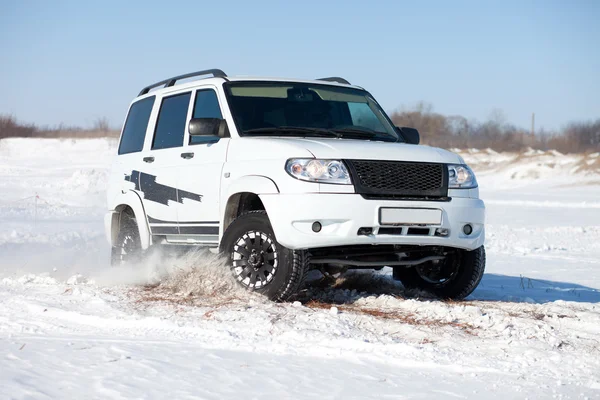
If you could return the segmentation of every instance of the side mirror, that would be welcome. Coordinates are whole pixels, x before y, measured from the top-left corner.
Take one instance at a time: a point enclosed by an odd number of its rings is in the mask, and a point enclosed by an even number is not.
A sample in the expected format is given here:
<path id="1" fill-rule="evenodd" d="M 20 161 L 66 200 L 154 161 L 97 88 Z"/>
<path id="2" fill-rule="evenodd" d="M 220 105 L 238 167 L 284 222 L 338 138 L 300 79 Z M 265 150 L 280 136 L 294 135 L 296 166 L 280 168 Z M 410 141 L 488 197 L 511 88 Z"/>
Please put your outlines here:
<path id="1" fill-rule="evenodd" d="M 228 133 L 227 124 L 224 119 L 216 118 L 192 118 L 189 123 L 188 129 L 190 136 L 207 136 L 224 137 L 228 137 Z"/>
<path id="2" fill-rule="evenodd" d="M 420 135 L 417 129 L 413 128 L 405 127 L 396 127 L 397 130 L 404 139 L 405 139 L 406 143 L 411 144 L 418 145 L 420 142 Z"/>

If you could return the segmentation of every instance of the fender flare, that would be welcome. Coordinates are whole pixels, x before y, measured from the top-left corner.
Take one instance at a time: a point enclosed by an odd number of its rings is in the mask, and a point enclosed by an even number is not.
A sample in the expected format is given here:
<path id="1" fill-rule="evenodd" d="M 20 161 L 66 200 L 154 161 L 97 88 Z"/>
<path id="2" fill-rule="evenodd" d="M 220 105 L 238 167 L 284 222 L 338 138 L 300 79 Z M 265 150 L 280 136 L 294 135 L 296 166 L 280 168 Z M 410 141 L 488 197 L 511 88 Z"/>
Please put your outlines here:
<path id="1" fill-rule="evenodd" d="M 227 189 L 227 195 L 225 196 L 226 204 L 230 197 L 238 193 L 247 192 L 253 193 L 258 195 L 265 194 L 280 194 L 279 190 L 275 182 L 271 179 L 265 176 L 257 175 L 246 175 L 238 178 L 229 185 Z"/>
<path id="2" fill-rule="evenodd" d="M 112 211 L 112 219 L 110 223 L 111 243 L 115 243 L 114 242 L 118 233 L 118 226 L 120 211 L 125 206 L 131 207 L 135 215 L 142 249 L 147 249 L 152 243 L 152 241 L 149 226 L 141 198 L 138 193 L 132 190 L 128 190 L 115 198 L 109 207 Z"/>
<path id="3" fill-rule="evenodd" d="M 228 207 L 231 198 L 237 194 L 244 193 L 252 193 L 258 195 L 258 196 L 266 194 L 280 194 L 279 190 L 275 182 L 271 179 L 265 176 L 257 175 L 246 175 L 236 179 L 225 189 L 225 194 L 222 198 L 221 205 L 221 214 L 219 228 L 219 243 L 221 240 L 225 230 L 228 225 L 233 219 L 233 217 L 228 217 Z"/>

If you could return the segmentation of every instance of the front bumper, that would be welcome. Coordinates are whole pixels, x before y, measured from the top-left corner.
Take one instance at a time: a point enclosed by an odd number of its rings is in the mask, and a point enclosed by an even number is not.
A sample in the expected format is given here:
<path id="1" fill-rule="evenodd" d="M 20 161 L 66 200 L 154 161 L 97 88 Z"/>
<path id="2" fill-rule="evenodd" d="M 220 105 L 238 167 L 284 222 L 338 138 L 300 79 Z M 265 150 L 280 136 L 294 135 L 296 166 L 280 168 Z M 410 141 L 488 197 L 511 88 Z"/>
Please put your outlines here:
<path id="1" fill-rule="evenodd" d="M 308 194 L 269 194 L 260 196 L 265 207 L 278 242 L 291 249 L 304 249 L 324 247 L 372 244 L 400 244 L 430 246 L 445 246 L 473 250 L 483 245 L 485 238 L 485 205 L 481 199 L 453 197 L 449 202 L 418 201 L 368 200 L 357 194 Z M 382 234 L 380 228 L 390 228 L 390 225 L 381 225 L 379 221 L 379 210 L 384 207 L 438 209 L 442 211 L 442 224 L 427 225 L 431 233 L 427 235 L 419 234 L 409 234 L 407 229 L 401 229 L 402 233 L 392 234 Z M 358 235 L 358 229 L 364 227 L 373 228 L 373 233 L 368 235 Z M 448 229 L 448 236 L 437 236 L 433 234 L 437 228 Z M 316 220 L 323 226 L 319 233 L 313 232 L 312 225 Z M 473 228 L 472 234 L 466 235 L 463 231 L 464 224 L 470 224 Z M 406 228 L 413 225 L 401 225 Z"/>

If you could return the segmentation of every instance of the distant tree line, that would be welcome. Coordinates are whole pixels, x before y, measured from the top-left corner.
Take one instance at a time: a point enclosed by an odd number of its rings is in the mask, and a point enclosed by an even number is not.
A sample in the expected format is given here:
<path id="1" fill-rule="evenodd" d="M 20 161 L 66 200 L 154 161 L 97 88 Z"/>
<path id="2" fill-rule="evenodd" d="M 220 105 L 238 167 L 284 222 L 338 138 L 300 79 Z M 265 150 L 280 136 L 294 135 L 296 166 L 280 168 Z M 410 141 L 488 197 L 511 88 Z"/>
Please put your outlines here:
<path id="1" fill-rule="evenodd" d="M 392 112 L 391 117 L 395 125 L 417 128 L 421 134 L 423 143 L 442 148 L 489 148 L 499 151 L 519 151 L 526 148 L 545 150 L 553 149 L 565 153 L 600 152 L 600 120 L 585 122 L 571 122 L 559 131 L 552 132 L 540 130 L 532 136 L 529 131 L 506 122 L 501 112 L 495 111 L 487 121 L 481 122 L 470 120 L 462 116 L 446 116 L 432 111 L 431 105 L 421 103 L 412 109 Z M 53 128 L 41 128 L 31 124 L 20 123 L 12 116 L 0 116 L 0 139 L 10 137 L 82 138 L 118 137 L 119 131 L 111 128 L 107 118 L 99 118 L 90 129 L 59 125 Z"/>
<path id="2" fill-rule="evenodd" d="M 54 138 L 88 138 L 111 137 L 118 137 L 119 133 L 117 130 L 111 128 L 107 118 L 98 118 L 91 128 L 87 129 L 70 126 L 62 125 L 52 128 L 41 128 L 33 124 L 25 124 L 17 121 L 15 117 L 10 115 L 0 116 L 0 139 L 11 137 L 31 137 Z"/>
<path id="3" fill-rule="evenodd" d="M 519 151 L 526 148 L 545 150 L 553 149 L 565 153 L 595 152 L 600 151 L 600 119 L 588 122 L 572 122 L 559 131 L 552 132 L 539 130 L 532 137 L 531 132 L 506 122 L 501 112 L 494 111 L 488 121 L 482 122 L 470 120 L 462 116 L 446 116 L 433 112 L 430 105 L 420 103 L 413 109 L 393 112 L 391 118 L 396 125 L 417 128 L 421 135 L 423 143 L 442 148 L 490 148 L 497 151 Z"/>

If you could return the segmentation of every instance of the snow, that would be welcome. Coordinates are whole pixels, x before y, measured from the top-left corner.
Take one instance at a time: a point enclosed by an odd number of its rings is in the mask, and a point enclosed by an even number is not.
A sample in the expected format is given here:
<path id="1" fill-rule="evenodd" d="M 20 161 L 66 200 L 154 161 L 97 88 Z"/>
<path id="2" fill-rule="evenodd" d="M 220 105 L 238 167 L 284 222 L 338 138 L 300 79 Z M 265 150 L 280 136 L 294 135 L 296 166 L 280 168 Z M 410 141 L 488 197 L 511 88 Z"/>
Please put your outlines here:
<path id="1" fill-rule="evenodd" d="M 178 259 L 156 252 L 143 264 L 115 270 L 108 265 L 108 246 L 104 237 L 102 220 L 107 169 L 116 145 L 113 140 L 2 139 L 0 147 L 0 398 L 23 399 L 70 398 L 185 398 L 222 399 L 257 398 L 363 399 L 368 398 L 600 398 L 600 175 L 596 155 L 564 155 L 554 152 L 526 151 L 523 155 L 471 149 L 460 153 L 477 172 L 482 196 L 488 204 L 487 272 L 479 288 L 464 302 L 440 302 L 420 293 L 408 293 L 390 277 L 390 271 L 349 273 L 326 287 L 315 272 L 308 288 L 292 303 L 276 304 L 239 289 L 224 271 L 221 260 L 207 252 L 192 253 Z"/>

